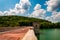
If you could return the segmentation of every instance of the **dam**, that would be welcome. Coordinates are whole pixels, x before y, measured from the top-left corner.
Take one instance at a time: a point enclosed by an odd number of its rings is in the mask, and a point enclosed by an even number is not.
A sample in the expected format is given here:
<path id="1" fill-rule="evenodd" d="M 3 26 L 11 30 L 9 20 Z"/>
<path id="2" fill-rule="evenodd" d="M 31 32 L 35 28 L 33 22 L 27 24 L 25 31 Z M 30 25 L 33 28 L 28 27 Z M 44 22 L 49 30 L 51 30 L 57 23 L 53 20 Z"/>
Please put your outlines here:
<path id="1" fill-rule="evenodd" d="M 21 28 L 8 31 L 2 32 L 0 32 L 0 40 L 37 40 L 37 36 L 36 38 L 33 28 L 34 27 L 23 27 L 25 28 Z"/>

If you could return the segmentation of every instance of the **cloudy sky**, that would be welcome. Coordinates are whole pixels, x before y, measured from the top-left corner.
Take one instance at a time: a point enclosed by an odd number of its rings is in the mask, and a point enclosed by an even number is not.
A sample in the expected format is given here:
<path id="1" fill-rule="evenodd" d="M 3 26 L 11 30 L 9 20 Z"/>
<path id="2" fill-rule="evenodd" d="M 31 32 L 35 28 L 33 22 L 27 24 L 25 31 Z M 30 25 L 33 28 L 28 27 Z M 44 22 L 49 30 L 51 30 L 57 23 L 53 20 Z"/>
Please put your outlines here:
<path id="1" fill-rule="evenodd" d="M 6 16 L 13 15 L 24 16 L 37 18 L 42 19 L 48 20 L 52 22 L 60 22 L 60 0 L 0 0 L 0 16 Z"/>

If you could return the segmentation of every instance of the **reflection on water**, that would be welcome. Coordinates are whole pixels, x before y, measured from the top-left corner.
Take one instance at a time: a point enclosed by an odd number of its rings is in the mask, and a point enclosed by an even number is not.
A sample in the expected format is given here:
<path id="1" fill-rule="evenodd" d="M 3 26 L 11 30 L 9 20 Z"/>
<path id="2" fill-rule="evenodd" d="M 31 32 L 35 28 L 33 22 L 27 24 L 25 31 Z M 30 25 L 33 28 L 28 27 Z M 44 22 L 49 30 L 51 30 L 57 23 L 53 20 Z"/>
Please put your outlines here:
<path id="1" fill-rule="evenodd" d="M 42 32 L 42 34 L 40 34 L 40 40 L 60 40 L 60 29 L 44 29 L 40 30 Z"/>

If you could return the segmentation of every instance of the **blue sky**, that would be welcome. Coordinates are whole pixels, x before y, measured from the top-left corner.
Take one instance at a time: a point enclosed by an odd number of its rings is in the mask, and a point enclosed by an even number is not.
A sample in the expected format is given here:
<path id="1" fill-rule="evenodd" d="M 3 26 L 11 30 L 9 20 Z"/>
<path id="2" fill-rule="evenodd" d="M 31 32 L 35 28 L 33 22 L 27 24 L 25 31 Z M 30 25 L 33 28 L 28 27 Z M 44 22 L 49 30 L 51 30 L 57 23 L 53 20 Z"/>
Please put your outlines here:
<path id="1" fill-rule="evenodd" d="M 13 9 L 15 6 L 15 4 L 19 3 L 20 0 L 0 0 L 0 11 L 6 11 L 10 9 Z M 35 7 L 36 4 L 41 4 L 42 6 L 42 8 L 46 9 L 46 5 L 45 7 L 44 4 L 46 0 L 36 0 L 38 1 L 34 0 L 35 1 L 31 0 L 30 1 L 33 6 L 30 7 L 30 12 L 29 10 L 30 14 L 32 12 L 34 7 Z"/>
<path id="2" fill-rule="evenodd" d="M 35 6 L 37 4 L 41 4 L 42 6 L 42 8 L 46 9 L 46 6 L 44 4 L 46 0 L 33 0 L 35 1 L 31 0 L 30 0 L 32 5 L 34 6 L 31 6 L 31 11 Z"/>
<path id="3" fill-rule="evenodd" d="M 60 5 L 59 7 L 60 3 L 60 0 L 0 0 L 0 15 L 5 15 L 5 14 L 9 15 L 13 14 L 14 15 L 27 16 L 37 18 L 48 20 L 54 22 L 60 22 L 59 19 L 60 21 Z M 40 8 L 40 6 L 41 6 L 41 7 Z M 11 10 L 10 11 L 10 9 L 11 9 Z M 28 9 L 29 9 L 29 10 L 28 11 Z M 34 10 L 35 9 L 37 10 Z"/>
<path id="4" fill-rule="evenodd" d="M 18 4 L 20 0 L 0 0 L 0 11 L 5 11 L 15 7 L 15 5 L 17 2 Z"/>
<path id="5" fill-rule="evenodd" d="M 19 3 L 20 0 L 0 0 L 0 11 L 4 11 L 8 10 L 12 8 L 12 10 L 15 6 L 15 4 Z M 42 6 L 42 8 L 46 9 L 46 6 L 44 4 L 46 0 L 30 0 L 30 1 L 33 6 L 31 6 L 31 11 L 33 9 L 36 4 L 41 4 Z"/>
<path id="6" fill-rule="evenodd" d="M 9 10 L 9 9 L 13 9 L 15 6 L 15 4 L 19 3 L 20 0 L 0 0 L 0 11 L 4 11 L 2 12 Z M 36 4 L 41 4 L 43 6 L 41 8 L 46 10 L 46 5 L 44 5 L 45 1 L 48 1 L 46 0 L 33 0 L 35 1 L 31 0 L 30 0 L 31 4 L 32 5 L 34 5 L 30 7 L 30 9 L 29 13 L 31 13 L 33 11 Z M 52 14 L 49 12 L 47 12 L 46 15 L 49 16 Z M 48 13 L 49 13 L 49 14 L 48 15 Z"/>
<path id="7" fill-rule="evenodd" d="M 20 0 L 0 0 L 0 11 L 6 11 L 10 9 L 13 9 L 15 6 L 15 4 L 19 3 Z M 30 0 L 32 6 L 30 8 L 30 12 L 29 10 L 30 14 L 34 9 L 35 5 L 38 4 L 42 5 L 42 7 L 41 8 L 46 10 L 46 5 L 43 5 L 46 3 L 44 2 L 48 0 Z M 47 12 L 46 15 L 49 16 L 52 14 L 49 12 Z M 49 14 L 48 15 L 48 13 L 49 13 Z"/>

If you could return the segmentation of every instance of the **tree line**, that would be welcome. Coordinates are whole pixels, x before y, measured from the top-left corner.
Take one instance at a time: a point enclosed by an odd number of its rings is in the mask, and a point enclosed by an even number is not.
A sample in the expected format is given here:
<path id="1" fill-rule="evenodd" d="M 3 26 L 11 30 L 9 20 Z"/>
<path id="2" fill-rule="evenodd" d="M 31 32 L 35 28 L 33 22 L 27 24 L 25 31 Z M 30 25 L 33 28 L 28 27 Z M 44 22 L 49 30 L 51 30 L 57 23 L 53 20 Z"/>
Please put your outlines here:
<path id="1" fill-rule="evenodd" d="M 60 28 L 60 22 L 56 23 L 53 23 L 49 21 L 41 19 L 33 18 L 26 17 L 20 16 L 0 16 L 0 27 L 11 27 L 24 26 L 32 26 L 32 22 L 35 21 L 39 22 L 41 30 L 43 28 Z"/>

